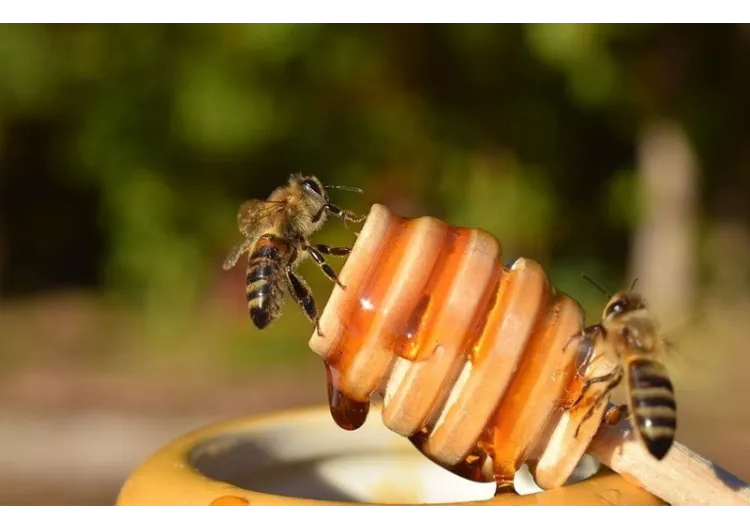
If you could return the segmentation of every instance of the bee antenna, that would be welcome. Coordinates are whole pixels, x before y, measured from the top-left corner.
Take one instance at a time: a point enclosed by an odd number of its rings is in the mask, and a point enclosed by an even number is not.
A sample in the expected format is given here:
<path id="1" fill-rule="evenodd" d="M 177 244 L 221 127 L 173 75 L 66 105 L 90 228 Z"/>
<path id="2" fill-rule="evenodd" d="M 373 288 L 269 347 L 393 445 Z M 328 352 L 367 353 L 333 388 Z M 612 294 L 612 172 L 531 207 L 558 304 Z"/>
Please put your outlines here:
<path id="1" fill-rule="evenodd" d="M 583 279 L 587 281 L 605 295 L 610 298 L 612 297 L 611 293 L 610 293 L 599 284 L 585 274 L 582 274 Z"/>
<path id="2" fill-rule="evenodd" d="M 638 280 L 638 277 L 637 277 L 635 278 L 634 278 L 631 284 L 629 291 L 632 292 Z"/>
<path id="3" fill-rule="evenodd" d="M 349 186 L 339 185 L 324 185 L 325 190 L 326 189 L 337 189 L 359 193 L 363 193 L 363 190 L 359 188 Z"/>

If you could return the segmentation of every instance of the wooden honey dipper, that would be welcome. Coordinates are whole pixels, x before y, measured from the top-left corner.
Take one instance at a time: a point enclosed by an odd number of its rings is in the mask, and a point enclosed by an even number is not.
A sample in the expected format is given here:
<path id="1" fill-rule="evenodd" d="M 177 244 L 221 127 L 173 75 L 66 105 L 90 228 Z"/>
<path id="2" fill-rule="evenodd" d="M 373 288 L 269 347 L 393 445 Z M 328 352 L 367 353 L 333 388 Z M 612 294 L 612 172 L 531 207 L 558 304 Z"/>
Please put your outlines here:
<path id="1" fill-rule="evenodd" d="M 575 300 L 554 290 L 542 268 L 530 259 L 519 259 L 507 268 L 500 265 L 501 250 L 496 238 L 479 229 L 457 228 L 431 217 L 408 219 L 393 215 L 385 206 L 374 204 L 339 277 L 345 289 L 336 286 L 319 319 L 322 336 L 314 332 L 309 345 L 326 363 L 332 417 L 344 429 L 360 428 L 367 417 L 371 395 L 383 395 L 382 421 L 389 429 L 409 438 L 424 455 L 465 478 L 481 482 L 497 481 L 499 492 L 510 491 L 516 470 L 528 463 L 540 488 L 547 489 L 563 486 L 586 451 L 608 467 L 672 505 L 725 504 L 750 505 L 750 486 L 676 442 L 663 461 L 654 460 L 629 433 L 627 419 L 614 427 L 599 427 L 608 402 L 603 399 L 595 413 L 575 432 L 592 401 L 587 399 L 568 411 L 560 408 L 587 378 L 608 373 L 613 367 L 604 360 L 589 363 L 579 375 L 579 338 L 570 339 L 582 328 L 585 315 Z"/>

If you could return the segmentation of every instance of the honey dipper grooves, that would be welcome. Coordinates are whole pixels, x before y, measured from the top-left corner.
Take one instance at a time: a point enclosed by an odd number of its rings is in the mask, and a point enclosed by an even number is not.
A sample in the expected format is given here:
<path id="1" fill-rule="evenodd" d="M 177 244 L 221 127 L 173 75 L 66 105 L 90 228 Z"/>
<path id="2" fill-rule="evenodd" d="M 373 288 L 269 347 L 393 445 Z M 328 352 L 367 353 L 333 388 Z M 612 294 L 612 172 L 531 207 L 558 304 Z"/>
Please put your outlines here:
<path id="1" fill-rule="evenodd" d="M 365 422 L 372 394 L 383 394 L 382 420 L 388 428 L 408 438 L 429 458 L 457 474 L 476 481 L 496 481 L 500 489 L 511 487 L 516 470 L 528 461 L 539 485 L 545 489 L 564 485 L 599 427 L 606 404 L 605 399 L 574 434 L 590 402 L 588 398 L 567 412 L 560 407 L 583 379 L 612 369 L 606 362 L 591 364 L 583 374 L 576 374 L 580 338 L 570 339 L 583 328 L 583 309 L 571 298 L 554 290 L 539 263 L 522 258 L 503 268 L 499 241 L 483 230 L 453 227 L 433 217 L 406 219 L 394 215 L 384 206 L 375 204 L 372 209 L 339 276 L 348 289 L 335 288 L 319 320 L 323 335 L 314 334 L 308 344 L 326 363 L 332 416 L 341 427 L 354 430 Z"/>

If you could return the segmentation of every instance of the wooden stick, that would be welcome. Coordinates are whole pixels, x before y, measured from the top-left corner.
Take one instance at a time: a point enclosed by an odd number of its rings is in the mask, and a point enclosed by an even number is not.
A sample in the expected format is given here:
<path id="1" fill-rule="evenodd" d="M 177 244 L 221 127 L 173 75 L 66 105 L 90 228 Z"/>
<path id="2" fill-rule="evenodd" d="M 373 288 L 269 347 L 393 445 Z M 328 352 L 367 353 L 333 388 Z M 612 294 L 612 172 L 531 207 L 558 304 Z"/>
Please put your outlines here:
<path id="1" fill-rule="evenodd" d="M 672 505 L 708 505 L 712 506 L 729 505 L 750 505 L 750 485 L 741 480 L 719 466 L 676 441 L 664 460 L 658 461 L 649 455 L 632 433 L 628 421 L 623 419 L 618 425 L 610 427 L 603 425 L 593 440 L 587 451 L 605 465 L 620 474 L 627 480 L 641 487 Z"/>

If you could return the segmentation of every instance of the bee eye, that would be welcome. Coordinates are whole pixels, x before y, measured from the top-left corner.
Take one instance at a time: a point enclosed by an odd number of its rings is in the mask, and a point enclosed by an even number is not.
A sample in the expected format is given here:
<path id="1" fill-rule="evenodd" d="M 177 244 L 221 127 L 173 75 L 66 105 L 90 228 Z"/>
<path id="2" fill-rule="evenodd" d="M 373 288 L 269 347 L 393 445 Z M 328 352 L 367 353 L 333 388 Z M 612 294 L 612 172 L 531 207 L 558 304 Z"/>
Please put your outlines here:
<path id="1" fill-rule="evenodd" d="M 611 305 L 607 310 L 607 316 L 614 314 L 618 314 L 622 313 L 627 309 L 628 305 L 623 299 Z"/>
<path id="2" fill-rule="evenodd" d="M 318 195 L 322 195 L 322 191 L 319 185 L 314 180 L 310 179 L 305 179 L 303 182 L 303 186 L 310 191 Z"/>

